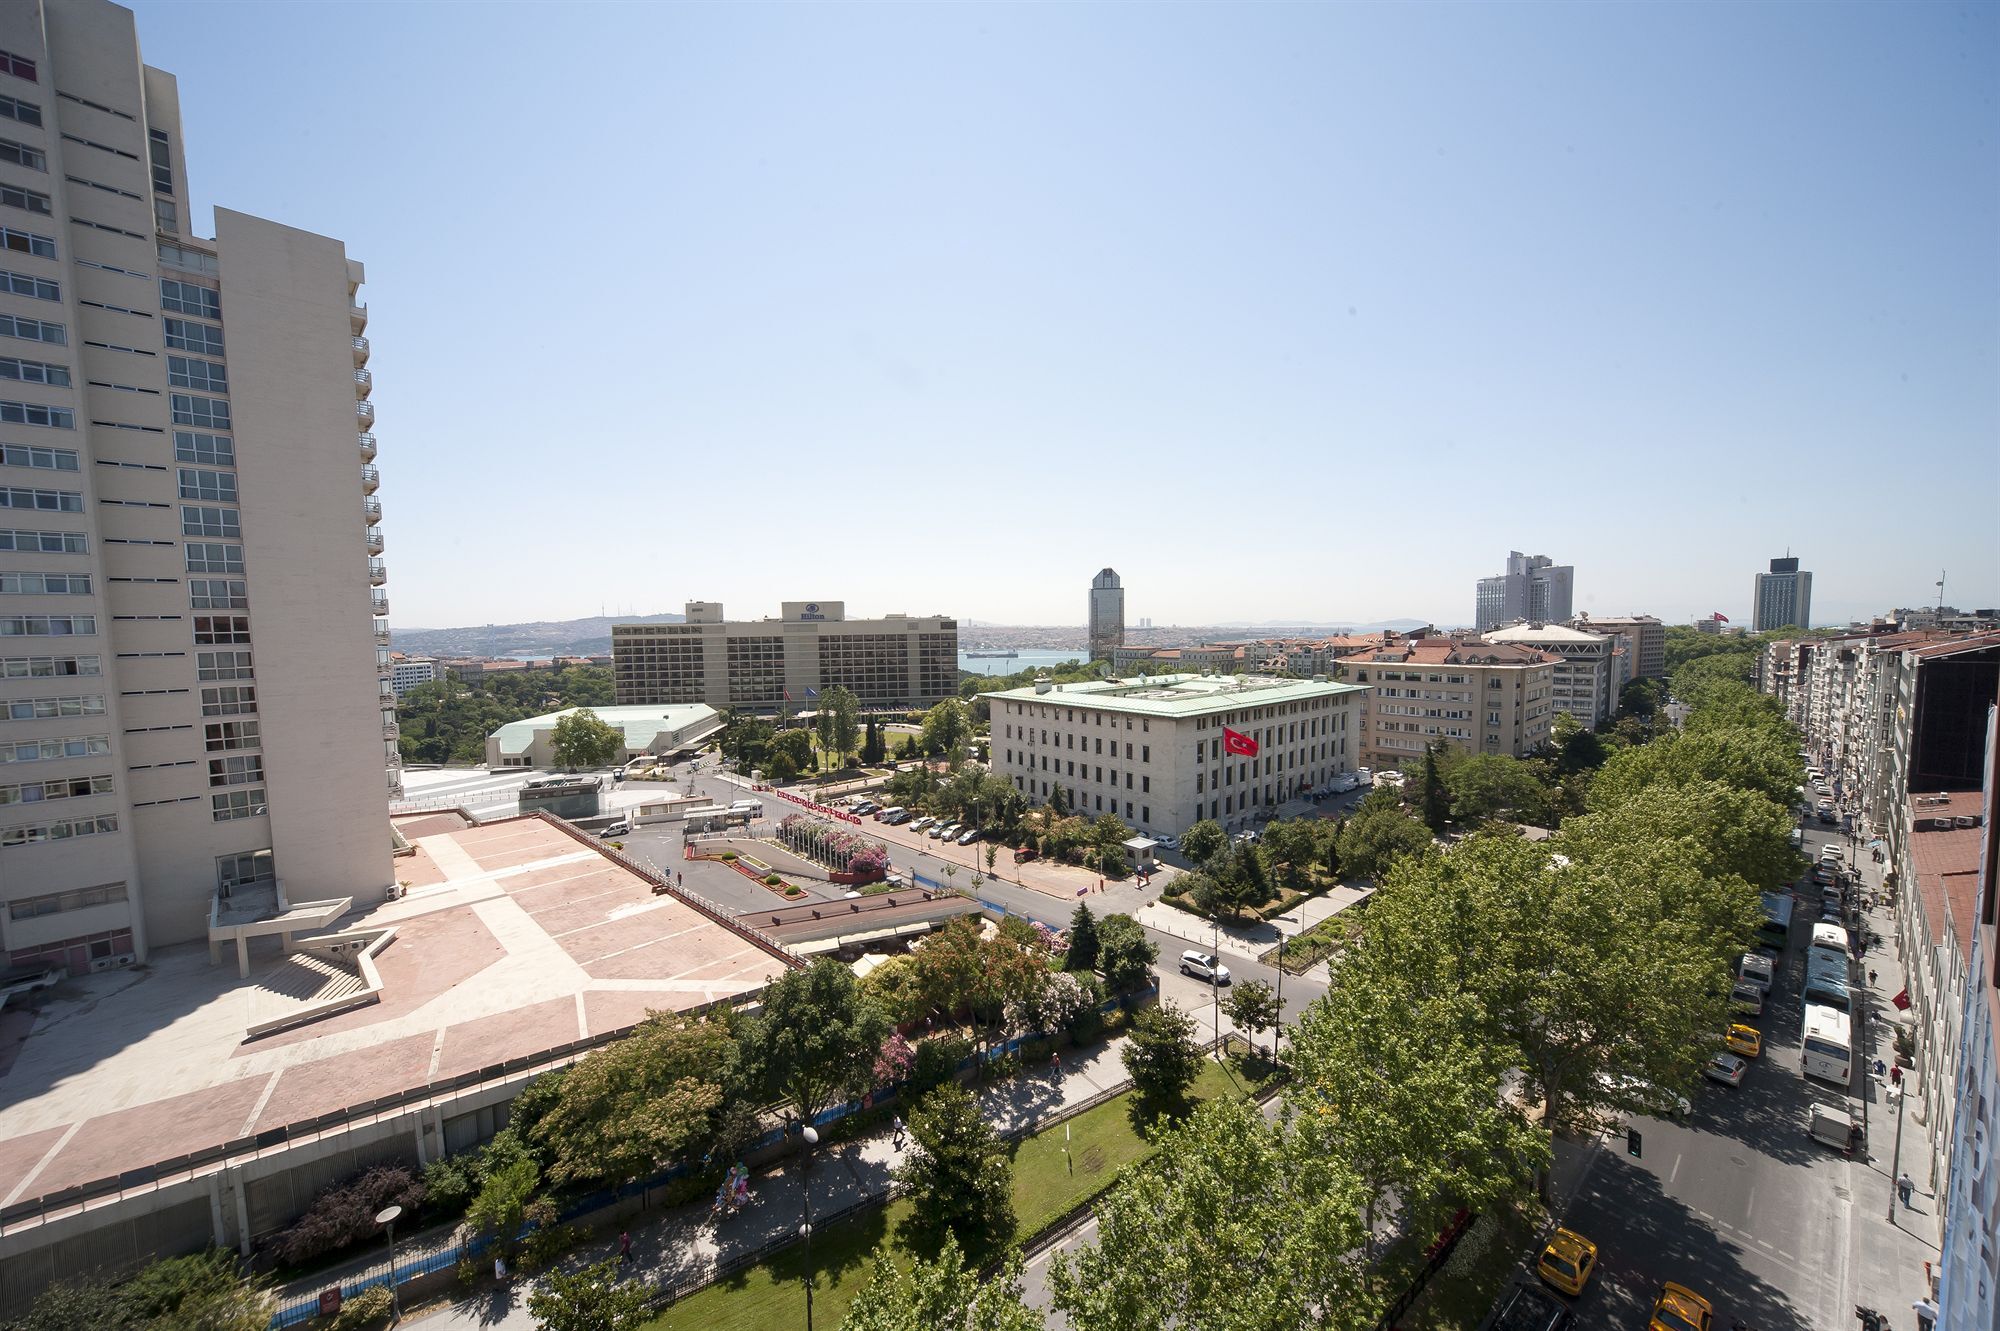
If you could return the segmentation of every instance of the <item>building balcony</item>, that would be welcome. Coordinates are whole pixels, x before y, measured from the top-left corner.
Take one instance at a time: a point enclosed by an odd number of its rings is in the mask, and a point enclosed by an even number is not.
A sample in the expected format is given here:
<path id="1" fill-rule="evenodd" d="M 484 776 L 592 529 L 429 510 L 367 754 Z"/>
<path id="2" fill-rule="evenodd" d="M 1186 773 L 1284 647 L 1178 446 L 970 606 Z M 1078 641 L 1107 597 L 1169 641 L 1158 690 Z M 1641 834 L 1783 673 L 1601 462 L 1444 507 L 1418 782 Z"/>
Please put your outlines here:
<path id="1" fill-rule="evenodd" d="M 359 424 L 363 427 L 372 427 L 375 421 L 375 410 L 371 402 L 363 399 L 356 402 L 356 417 Z"/>
<path id="2" fill-rule="evenodd" d="M 384 538 L 381 528 L 371 526 L 366 529 L 365 536 L 365 543 L 368 555 L 380 555 L 384 548 Z"/>
<path id="3" fill-rule="evenodd" d="M 385 682 L 393 679 L 393 664 L 387 661 L 377 661 L 376 672 L 378 679 Z"/>
<path id="4" fill-rule="evenodd" d="M 364 499 L 363 512 L 367 522 L 372 525 L 380 522 L 382 515 L 382 506 L 380 500 L 371 496 Z"/>
<path id="5" fill-rule="evenodd" d="M 399 728 L 394 721 L 385 720 L 382 724 L 382 735 L 385 740 L 394 740 L 399 738 Z"/>
<path id="6" fill-rule="evenodd" d="M 386 616 L 389 612 L 389 601 L 385 591 L 376 589 L 371 594 L 372 613 L 376 616 Z"/>
<path id="7" fill-rule="evenodd" d="M 364 332 L 368 321 L 368 308 L 366 303 L 351 303 L 350 310 L 350 321 L 353 334 L 357 337 Z"/>
<path id="8" fill-rule="evenodd" d="M 357 435 L 358 448 L 363 462 L 372 462 L 377 455 L 377 441 L 372 432 L 360 431 Z"/>
<path id="9" fill-rule="evenodd" d="M 377 627 L 373 633 L 374 646 L 385 648 L 391 646 L 391 633 L 386 627 Z M 382 663 L 384 669 L 389 668 L 387 662 Z"/>
<path id="10" fill-rule="evenodd" d="M 370 558 L 368 565 L 369 579 L 373 587 L 382 587 L 386 582 L 386 566 L 382 560 Z"/>
<path id="11" fill-rule="evenodd" d="M 356 397 L 365 397 L 372 387 L 372 372 L 364 368 L 356 368 L 353 373 Z"/>
<path id="12" fill-rule="evenodd" d="M 352 339 L 354 361 L 357 366 L 364 365 L 370 354 L 370 340 L 363 336 L 355 335 Z"/>
<path id="13" fill-rule="evenodd" d="M 380 478 L 379 469 L 371 464 L 364 464 L 361 469 L 362 486 L 365 494 L 372 494 L 379 488 Z"/>
<path id="14" fill-rule="evenodd" d="M 401 800 L 404 796 L 404 789 L 400 772 L 396 770 L 388 770 L 387 775 L 387 788 L 390 799 Z"/>

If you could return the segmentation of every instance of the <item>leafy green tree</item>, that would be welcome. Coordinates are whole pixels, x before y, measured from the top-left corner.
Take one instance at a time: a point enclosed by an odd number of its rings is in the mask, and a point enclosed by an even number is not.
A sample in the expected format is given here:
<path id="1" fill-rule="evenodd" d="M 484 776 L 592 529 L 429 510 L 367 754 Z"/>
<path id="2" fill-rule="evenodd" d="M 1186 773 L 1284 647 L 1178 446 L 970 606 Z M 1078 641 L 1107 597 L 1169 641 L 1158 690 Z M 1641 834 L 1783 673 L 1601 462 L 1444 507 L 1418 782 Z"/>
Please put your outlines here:
<path id="1" fill-rule="evenodd" d="M 1702 873 L 1711 878 L 1736 877 L 1762 890 L 1775 890 L 1797 877 L 1802 867 L 1788 840 L 1794 825 L 1791 812 L 1760 793 L 1716 781 L 1681 784 L 1662 782 L 1642 787 L 1618 803 L 1564 823 L 1563 836 L 1577 854 L 1590 854 L 1602 847 L 1670 840 L 1685 841 Z"/>
<path id="2" fill-rule="evenodd" d="M 1206 908 L 1229 917 L 1240 915 L 1243 910 L 1267 904 L 1276 896 L 1257 848 L 1248 843 L 1240 843 L 1209 877 L 1213 887 L 1204 894 Z"/>
<path id="3" fill-rule="evenodd" d="M 887 755 L 878 718 L 871 714 L 867 719 L 865 733 L 862 745 L 861 759 L 864 765 L 874 766 L 882 763 Z"/>
<path id="4" fill-rule="evenodd" d="M 492 1236 L 503 1249 L 511 1250 L 524 1222 L 527 1208 L 540 1181 L 540 1171 L 534 1159 L 524 1155 L 490 1174 L 469 1208 L 465 1219 L 475 1232 Z"/>
<path id="5" fill-rule="evenodd" d="M 1072 808 L 1070 798 L 1060 782 L 1052 784 L 1048 804 L 1049 811 L 1059 818 L 1067 816 Z"/>
<path id="6" fill-rule="evenodd" d="M 534 1138 L 550 1153 L 549 1179 L 560 1184 L 589 1180 L 623 1183 L 649 1176 L 667 1164 L 702 1152 L 713 1143 L 722 1125 L 730 1078 L 736 1065 L 736 1038 L 729 1021 L 654 1015 L 625 1038 L 598 1049 L 570 1068 L 561 1083 L 556 1103 L 535 1127 Z"/>
<path id="7" fill-rule="evenodd" d="M 920 740 L 921 747 L 928 754 L 940 756 L 947 755 L 967 742 L 971 735 L 971 725 L 966 704 L 957 699 L 946 699 L 931 707 L 924 715 Z"/>
<path id="8" fill-rule="evenodd" d="M 1557 773 L 1566 776 L 1592 771 L 1602 764 L 1608 756 L 1603 743 L 1595 733 L 1579 723 L 1568 712 L 1558 712 L 1552 730 L 1551 745 L 1555 753 L 1554 767 Z"/>
<path id="9" fill-rule="evenodd" d="M 1099 953 L 1099 940 L 1096 917 L 1086 903 L 1079 902 L 1071 920 L 1069 946 L 1065 967 L 1071 970 L 1090 971 L 1095 969 Z"/>
<path id="10" fill-rule="evenodd" d="M 1724 727 L 1678 730 L 1613 755 L 1599 770 L 1590 787 L 1589 806 L 1593 809 L 1607 808 L 1624 801 L 1642 787 L 1656 783 L 1689 784 L 1715 780 L 1759 793 L 1787 808 L 1796 798 L 1796 787 L 1803 779 L 1803 766 L 1797 755 L 1796 732 L 1789 727 L 1768 726 L 1751 729 Z"/>
<path id="11" fill-rule="evenodd" d="M 1127 1044 L 1120 1054 L 1142 1111 L 1150 1118 L 1182 1116 L 1188 1109 L 1187 1092 L 1199 1075 L 1202 1055 L 1197 1043 L 1194 1019 L 1172 1004 L 1160 1003 L 1140 1009 L 1129 1026 Z"/>
<path id="12" fill-rule="evenodd" d="M 931 1089 L 911 1113 L 909 1124 L 913 1147 L 895 1173 L 911 1201 L 910 1231 L 927 1245 L 950 1235 L 967 1250 L 976 1254 L 993 1251 L 1010 1239 L 1014 1226 L 1009 1153 L 980 1112 L 977 1100 L 954 1080 Z"/>
<path id="13" fill-rule="evenodd" d="M 768 751 L 776 732 L 770 722 L 757 717 L 731 715 L 715 741 L 722 755 L 734 761 L 742 771 L 766 767 Z"/>
<path id="14" fill-rule="evenodd" d="M 849 765 L 858 749 L 860 740 L 860 703 L 852 692 L 841 686 L 835 686 L 823 691 L 819 700 L 819 712 L 831 714 L 830 736 L 826 737 L 828 747 L 838 760 L 839 767 Z"/>
<path id="15" fill-rule="evenodd" d="M 1647 676 L 1627 681 L 1621 690 L 1618 703 L 1618 713 L 1621 718 L 1628 716 L 1649 719 L 1654 715 L 1660 705 L 1660 682 Z"/>
<path id="16" fill-rule="evenodd" d="M 609 766 L 624 752 L 625 738 L 623 731 L 601 720 L 594 711 L 586 708 L 572 712 L 558 720 L 551 734 L 551 748 L 557 765 L 568 768 L 591 768 Z"/>
<path id="17" fill-rule="evenodd" d="M 1107 986 L 1115 993 L 1124 993 L 1143 987 L 1150 977 L 1150 969 L 1158 955 L 1158 950 L 1134 918 L 1125 914 L 1110 914 L 1098 922 L 1098 969 L 1104 976 Z"/>
<path id="18" fill-rule="evenodd" d="M 642 1282 L 620 1283 L 618 1261 L 605 1260 L 575 1271 L 552 1269 L 538 1281 L 528 1297 L 528 1309 L 540 1331 L 635 1331 L 650 1319 L 651 1290 Z"/>
<path id="19" fill-rule="evenodd" d="M 1546 792 L 1529 765 L 1508 755 L 1472 755 L 1453 767 L 1446 781 L 1454 817 L 1462 823 L 1476 823 L 1505 813 L 1532 814 L 1540 812 L 1546 801 Z"/>
<path id="20" fill-rule="evenodd" d="M 1437 744 L 1427 745 L 1415 786 L 1414 799 L 1424 822 L 1434 834 L 1442 835 L 1448 825 L 1451 808 L 1451 799 L 1440 770 Z"/>
<path id="21" fill-rule="evenodd" d="M 947 1232 L 935 1260 L 916 1259 L 907 1272 L 901 1270 L 885 1248 L 878 1251 L 869 1281 L 857 1295 L 841 1325 L 843 1331 L 1042 1331 L 1043 1317 L 1022 1299 L 1019 1252 L 1010 1254 L 996 1279 L 982 1283 L 977 1267 L 969 1267 L 956 1240 Z"/>
<path id="22" fill-rule="evenodd" d="M 1345 822 L 1339 835 L 1338 853 L 1343 872 L 1349 876 L 1380 879 L 1401 858 L 1422 854 L 1433 845 L 1432 835 L 1425 825 L 1396 807 L 1392 798 L 1387 805 L 1376 803 L 1370 808 L 1375 796 L 1370 796 L 1359 810 Z"/>
<path id="23" fill-rule="evenodd" d="M 1276 994 L 1270 985 L 1258 980 L 1245 980 L 1233 986 L 1224 1004 L 1224 1011 L 1234 1025 L 1250 1034 L 1253 1044 L 1263 1031 L 1277 1027 L 1281 1018 Z"/>
<path id="24" fill-rule="evenodd" d="M 807 1122 L 844 1094 L 858 1094 L 867 1089 L 875 1058 L 890 1030 L 886 1015 L 864 995 L 851 969 L 831 958 L 821 958 L 803 970 L 788 970 L 765 990 L 763 1015 L 745 1024 L 738 1046 L 760 1068 L 766 1091 L 791 1103 Z"/>
<path id="25" fill-rule="evenodd" d="M 1199 1326 L 1236 1331 L 1356 1331 L 1373 1326 L 1383 1308 L 1365 1294 L 1361 1279 L 1360 1187 L 1339 1158 L 1324 1152 L 1294 1123 L 1267 1123 L 1252 1103 L 1221 1096 L 1204 1104 L 1187 1123 L 1165 1134 L 1153 1165 L 1128 1172 L 1097 1206 L 1099 1241 L 1056 1259 L 1049 1275 L 1054 1304 L 1070 1326 L 1140 1331 Z"/>
<path id="26" fill-rule="evenodd" d="M 1194 864 L 1203 864 L 1226 847 L 1228 843 L 1227 834 L 1218 822 L 1210 819 L 1203 819 L 1191 826 L 1181 838 L 1181 851 Z"/>
<path id="27" fill-rule="evenodd" d="M 1315 868 L 1323 859 L 1323 835 L 1319 829 L 1331 825 L 1317 818 L 1296 818 L 1271 822 L 1261 835 L 1258 851 L 1278 886 L 1302 892 L 1312 887 Z"/>
<path id="28" fill-rule="evenodd" d="M 821 753 L 828 759 L 835 758 L 835 740 L 838 724 L 836 715 L 826 703 L 823 693 L 813 716 L 813 730 Z"/>

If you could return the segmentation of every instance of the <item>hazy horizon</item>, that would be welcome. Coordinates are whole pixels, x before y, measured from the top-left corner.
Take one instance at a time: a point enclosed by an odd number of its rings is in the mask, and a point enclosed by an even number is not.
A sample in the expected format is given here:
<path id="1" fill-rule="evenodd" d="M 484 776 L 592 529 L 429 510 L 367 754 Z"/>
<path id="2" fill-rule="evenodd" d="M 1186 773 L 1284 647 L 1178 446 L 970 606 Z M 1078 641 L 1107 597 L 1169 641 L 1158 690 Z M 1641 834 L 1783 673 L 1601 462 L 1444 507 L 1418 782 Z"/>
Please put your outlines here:
<path id="1" fill-rule="evenodd" d="M 197 229 L 215 202 L 341 238 L 367 269 L 392 622 L 457 627 L 719 599 L 734 618 L 776 615 L 780 600 L 832 597 L 858 616 L 904 611 L 1021 625 L 1080 623 L 1090 575 L 1116 566 L 1135 622 L 1471 620 L 1474 584 L 1517 548 L 1575 566 L 1577 611 L 1748 620 L 1752 577 L 1789 548 L 1812 573 L 1816 625 L 1933 603 L 2000 605 L 2000 252 L 2000 168 L 1992 145 L 2000 8 L 1878 5 L 1604 6 L 252 6 L 143 0 L 135 5 L 145 58 L 179 77 Z M 541 96 L 495 97 L 531 68 Z"/>

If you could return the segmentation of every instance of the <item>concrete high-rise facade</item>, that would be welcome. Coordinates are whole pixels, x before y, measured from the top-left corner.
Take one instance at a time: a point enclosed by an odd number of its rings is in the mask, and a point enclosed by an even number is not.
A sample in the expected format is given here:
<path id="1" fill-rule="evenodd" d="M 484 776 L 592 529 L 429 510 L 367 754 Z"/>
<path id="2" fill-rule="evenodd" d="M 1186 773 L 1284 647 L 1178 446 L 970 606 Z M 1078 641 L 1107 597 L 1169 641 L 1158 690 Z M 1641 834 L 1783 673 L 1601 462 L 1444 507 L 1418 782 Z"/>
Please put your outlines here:
<path id="1" fill-rule="evenodd" d="M 1760 633 L 1787 627 L 1809 628 L 1812 574 L 1799 569 L 1799 558 L 1789 557 L 1770 559 L 1768 572 L 1756 574 L 1753 591 L 1753 614 L 1751 631 Z"/>
<path id="2" fill-rule="evenodd" d="M 1093 578 L 1089 595 L 1088 638 L 1091 659 L 1109 661 L 1114 651 L 1124 643 L 1124 594 L 1119 576 L 1113 569 L 1106 567 Z"/>
<path id="3" fill-rule="evenodd" d="M 0 693 L 8 732 L 0 742 L 0 941 L 10 964 L 101 968 L 207 934 L 212 904 L 255 915 L 256 903 L 381 896 L 392 880 L 386 799 L 399 788 L 379 536 L 362 269 L 337 241 L 218 207 L 212 241 L 196 237 L 175 78 L 142 63 L 133 12 L 103 0 L 21 0 L 0 10 L 0 510 Z"/>
<path id="4" fill-rule="evenodd" d="M 1519 621 L 1562 622 L 1572 616 L 1574 568 L 1568 565 L 1556 566 L 1549 557 L 1510 551 L 1504 574 L 1478 580 L 1476 587 L 1475 630 L 1482 632 Z"/>

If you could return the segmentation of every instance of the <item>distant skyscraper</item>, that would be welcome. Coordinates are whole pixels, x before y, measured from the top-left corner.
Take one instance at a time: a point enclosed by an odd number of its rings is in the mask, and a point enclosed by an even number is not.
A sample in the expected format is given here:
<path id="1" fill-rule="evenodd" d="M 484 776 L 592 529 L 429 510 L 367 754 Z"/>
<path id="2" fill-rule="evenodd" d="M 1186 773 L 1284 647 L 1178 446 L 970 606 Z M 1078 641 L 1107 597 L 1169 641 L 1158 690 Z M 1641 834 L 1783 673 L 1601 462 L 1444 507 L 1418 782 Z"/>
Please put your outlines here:
<path id="1" fill-rule="evenodd" d="M 1809 628 L 1812 573 L 1799 570 L 1799 559 L 1794 556 L 1769 560 L 1769 572 L 1756 575 L 1754 584 L 1752 632 L 1763 632 L 1790 626 Z"/>
<path id="2" fill-rule="evenodd" d="M 1480 633 L 1521 620 L 1544 623 L 1566 621 L 1572 616 L 1574 568 L 1567 565 L 1557 566 L 1545 555 L 1528 556 L 1518 551 L 1509 552 L 1505 574 L 1477 580 L 1475 625 Z"/>
<path id="3" fill-rule="evenodd" d="M 1121 580 L 1115 570 L 1107 567 L 1093 578 L 1089 595 L 1088 631 L 1090 656 L 1094 660 L 1109 660 L 1115 648 L 1124 645 L 1124 596 Z"/>

